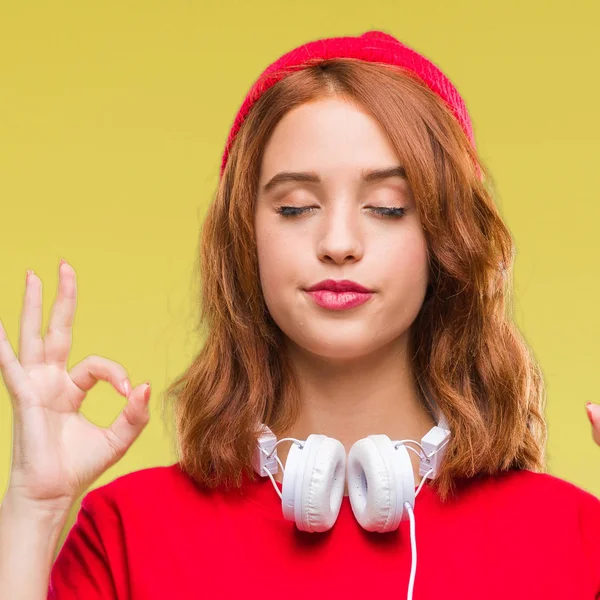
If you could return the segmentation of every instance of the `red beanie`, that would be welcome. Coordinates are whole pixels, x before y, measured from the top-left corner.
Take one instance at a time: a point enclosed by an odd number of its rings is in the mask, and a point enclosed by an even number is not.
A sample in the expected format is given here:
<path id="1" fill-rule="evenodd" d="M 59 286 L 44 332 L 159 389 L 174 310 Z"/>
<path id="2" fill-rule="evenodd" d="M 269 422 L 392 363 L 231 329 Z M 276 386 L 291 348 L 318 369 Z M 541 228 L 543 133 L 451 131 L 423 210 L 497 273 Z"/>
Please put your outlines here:
<path id="1" fill-rule="evenodd" d="M 392 36 L 381 31 L 370 31 L 356 37 L 352 36 L 320 39 L 313 41 L 289 51 L 266 68 L 252 86 L 236 116 L 228 137 L 221 164 L 221 177 L 224 170 L 231 145 L 241 125 L 252 106 L 263 93 L 289 72 L 296 70 L 309 59 L 353 58 L 399 66 L 407 69 L 416 75 L 450 107 L 474 148 L 475 143 L 470 119 L 464 101 L 454 86 L 441 70 L 430 61 Z"/>

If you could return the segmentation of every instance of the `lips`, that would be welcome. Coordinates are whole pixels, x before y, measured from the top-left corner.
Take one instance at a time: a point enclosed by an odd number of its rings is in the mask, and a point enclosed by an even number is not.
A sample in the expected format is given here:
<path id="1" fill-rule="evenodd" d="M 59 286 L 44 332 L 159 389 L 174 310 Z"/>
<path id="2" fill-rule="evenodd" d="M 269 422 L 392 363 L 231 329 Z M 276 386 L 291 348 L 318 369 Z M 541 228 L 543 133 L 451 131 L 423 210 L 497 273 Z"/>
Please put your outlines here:
<path id="1" fill-rule="evenodd" d="M 321 291 L 321 290 L 333 292 L 346 292 L 369 293 L 372 291 L 351 280 L 338 280 L 326 279 L 306 289 L 306 291 L 312 292 L 313 291 Z"/>
<path id="2" fill-rule="evenodd" d="M 346 280 L 339 281 L 331 280 L 326 280 L 316 284 L 305 290 L 318 306 L 332 310 L 343 310 L 355 307 L 365 303 L 372 297 L 372 291 L 352 281 Z"/>

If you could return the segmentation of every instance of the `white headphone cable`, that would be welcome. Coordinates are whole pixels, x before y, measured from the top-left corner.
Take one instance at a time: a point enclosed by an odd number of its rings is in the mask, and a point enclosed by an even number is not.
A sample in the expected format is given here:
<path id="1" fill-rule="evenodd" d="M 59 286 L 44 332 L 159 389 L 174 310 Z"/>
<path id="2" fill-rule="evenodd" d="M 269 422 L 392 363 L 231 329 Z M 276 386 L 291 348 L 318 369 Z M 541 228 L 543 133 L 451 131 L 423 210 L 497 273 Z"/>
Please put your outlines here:
<path id="1" fill-rule="evenodd" d="M 409 502 L 405 502 L 404 506 L 409 515 L 410 523 L 411 554 L 411 567 L 408 590 L 407 593 L 407 600 L 412 600 L 413 594 L 415 576 L 416 572 L 417 560 L 416 537 L 415 532 L 415 520 L 412 508 Z"/>
<path id="2" fill-rule="evenodd" d="M 268 475 L 276 492 L 282 501 L 282 493 L 277 486 L 276 482 L 273 476 L 269 470 L 265 467 L 263 467 L 263 471 Z M 281 469 L 282 474 L 284 472 L 284 468 L 282 462 L 276 454 L 274 459 L 276 459 Z M 268 453 L 263 448 L 259 449 L 268 457 L 271 455 Z"/>

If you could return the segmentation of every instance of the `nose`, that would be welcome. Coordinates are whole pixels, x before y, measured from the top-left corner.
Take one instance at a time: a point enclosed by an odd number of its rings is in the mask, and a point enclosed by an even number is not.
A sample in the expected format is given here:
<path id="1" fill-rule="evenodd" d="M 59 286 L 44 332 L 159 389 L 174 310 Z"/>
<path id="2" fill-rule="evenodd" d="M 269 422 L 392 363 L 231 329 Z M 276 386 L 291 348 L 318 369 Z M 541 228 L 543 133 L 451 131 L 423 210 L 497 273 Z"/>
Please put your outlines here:
<path id="1" fill-rule="evenodd" d="M 325 215 L 318 233 L 317 249 L 319 260 L 341 264 L 360 260 L 364 252 L 364 241 L 359 216 L 356 212 L 350 209 L 332 211 L 331 214 Z"/>

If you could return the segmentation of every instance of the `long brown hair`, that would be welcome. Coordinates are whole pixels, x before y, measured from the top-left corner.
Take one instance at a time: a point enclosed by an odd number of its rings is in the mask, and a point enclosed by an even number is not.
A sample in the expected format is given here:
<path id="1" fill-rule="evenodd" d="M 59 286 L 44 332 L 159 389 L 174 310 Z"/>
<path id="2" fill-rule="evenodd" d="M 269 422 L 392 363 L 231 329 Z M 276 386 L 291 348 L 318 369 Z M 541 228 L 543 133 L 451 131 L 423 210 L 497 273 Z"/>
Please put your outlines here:
<path id="1" fill-rule="evenodd" d="M 349 99 L 373 116 L 382 125 L 406 171 L 427 240 L 432 286 L 412 327 L 411 350 L 415 376 L 424 398 L 431 395 L 443 412 L 453 433 L 439 477 L 431 482 L 443 500 L 453 492 L 458 479 L 513 469 L 545 470 L 545 393 L 541 370 L 512 319 L 511 304 L 514 244 L 494 202 L 492 177 L 447 105 L 414 75 L 402 69 L 355 59 L 314 60 L 304 69 L 289 73 L 262 95 L 244 121 L 232 145 L 225 169 L 202 227 L 199 252 L 200 308 L 197 330 L 204 336 L 202 348 L 189 366 L 163 393 L 173 408 L 180 466 L 199 483 L 211 487 L 241 485 L 244 470 L 254 480 L 251 464 L 259 423 L 266 423 L 278 437 L 294 424 L 300 404 L 297 382 L 282 347 L 282 333 L 269 314 L 261 291 L 253 224 L 262 154 L 271 133 L 284 115 L 296 106 L 332 95 Z"/>

